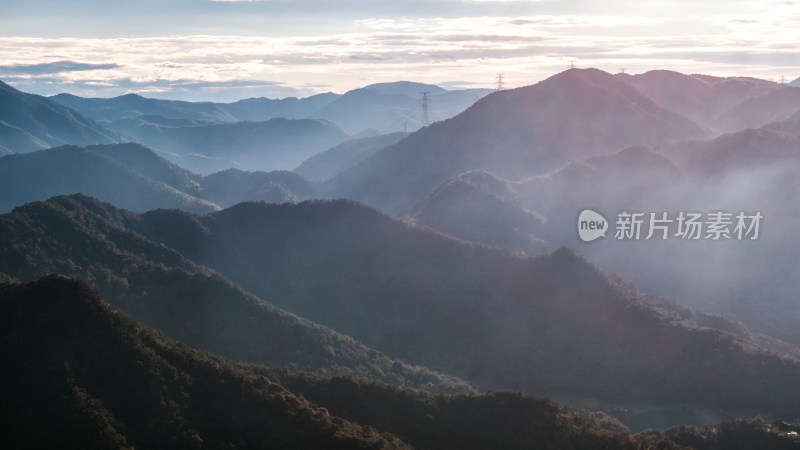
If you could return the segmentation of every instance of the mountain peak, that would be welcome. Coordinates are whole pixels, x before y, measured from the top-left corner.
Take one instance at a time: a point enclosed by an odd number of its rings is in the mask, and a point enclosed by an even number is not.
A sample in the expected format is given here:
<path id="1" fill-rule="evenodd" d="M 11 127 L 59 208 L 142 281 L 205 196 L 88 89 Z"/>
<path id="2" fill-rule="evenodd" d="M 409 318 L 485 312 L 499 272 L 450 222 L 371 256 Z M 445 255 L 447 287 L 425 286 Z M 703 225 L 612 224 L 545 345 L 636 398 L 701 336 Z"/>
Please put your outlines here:
<path id="1" fill-rule="evenodd" d="M 592 68 L 584 69 L 572 68 L 556 74 L 540 82 L 545 84 L 564 83 L 577 83 L 575 82 L 588 83 L 597 86 L 616 86 L 620 87 L 626 84 L 613 75 L 603 70 Z"/>
<path id="2" fill-rule="evenodd" d="M 354 198 L 393 213 L 405 211 L 444 182 L 470 170 L 482 170 L 512 181 L 546 173 L 572 161 L 615 151 L 633 145 L 653 146 L 665 142 L 704 137 L 706 131 L 684 116 L 663 108 L 622 80 L 598 69 L 569 69 L 535 85 L 493 93 L 480 100 L 458 116 L 432 125 L 385 149 L 331 180 L 341 188 L 335 195 Z"/>
<path id="3" fill-rule="evenodd" d="M 364 87 L 374 89 L 384 94 L 396 95 L 399 94 L 406 95 L 417 98 L 421 92 L 428 92 L 431 94 L 441 94 L 449 91 L 436 85 L 420 83 L 408 81 L 396 81 L 398 82 L 376 83 Z"/>

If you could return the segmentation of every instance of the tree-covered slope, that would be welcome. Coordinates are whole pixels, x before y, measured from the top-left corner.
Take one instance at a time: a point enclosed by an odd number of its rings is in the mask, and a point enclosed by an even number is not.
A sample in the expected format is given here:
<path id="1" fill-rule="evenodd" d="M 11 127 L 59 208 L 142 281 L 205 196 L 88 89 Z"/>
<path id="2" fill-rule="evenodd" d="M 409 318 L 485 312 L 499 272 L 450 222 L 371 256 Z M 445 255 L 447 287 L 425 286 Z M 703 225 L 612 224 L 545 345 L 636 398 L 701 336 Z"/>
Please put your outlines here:
<path id="1" fill-rule="evenodd" d="M 605 273 L 566 247 L 536 258 L 521 257 L 508 252 L 470 244 L 403 223 L 354 202 L 336 201 L 278 205 L 245 203 L 202 217 L 157 210 L 140 216 L 133 226 L 140 232 L 198 262 L 216 269 L 256 295 L 270 296 L 281 307 L 352 336 L 388 354 L 465 378 L 484 388 L 521 389 L 533 393 L 603 399 L 608 402 L 670 404 L 750 414 L 761 412 L 795 415 L 800 392 L 793 381 L 800 375 L 800 361 L 755 345 L 746 330 L 723 319 L 682 308 L 676 303 L 642 294 L 627 283 Z M 188 227 L 179 225 L 182 220 L 203 231 L 196 239 L 186 239 Z"/>
<path id="2" fill-rule="evenodd" d="M 466 382 L 391 358 L 348 337 L 281 310 L 243 290 L 222 276 L 187 259 L 160 241 L 153 241 L 132 230 L 125 224 L 139 221 L 139 216 L 82 195 L 74 195 L 26 205 L 0 217 L 0 271 L 27 281 L 52 273 L 61 273 L 82 279 L 96 286 L 112 303 L 138 320 L 163 331 L 171 337 L 191 346 L 245 361 L 312 371 L 324 374 L 349 374 L 380 379 L 400 385 L 423 387 L 435 391 L 468 391 L 473 388 Z M 180 212 L 169 227 L 188 242 L 200 240 L 205 230 L 193 217 Z"/>
<path id="3" fill-rule="evenodd" d="M 50 276 L 24 285 L 0 284 L 2 314 L 0 320 L 0 358 L 3 362 L 1 387 L 0 426 L 4 446 L 11 448 L 206 448 L 365 449 L 406 448 L 397 439 L 337 418 L 265 377 L 243 370 L 220 358 L 179 345 L 159 333 L 138 324 L 103 300 L 98 292 L 81 282 L 57 276 Z"/>

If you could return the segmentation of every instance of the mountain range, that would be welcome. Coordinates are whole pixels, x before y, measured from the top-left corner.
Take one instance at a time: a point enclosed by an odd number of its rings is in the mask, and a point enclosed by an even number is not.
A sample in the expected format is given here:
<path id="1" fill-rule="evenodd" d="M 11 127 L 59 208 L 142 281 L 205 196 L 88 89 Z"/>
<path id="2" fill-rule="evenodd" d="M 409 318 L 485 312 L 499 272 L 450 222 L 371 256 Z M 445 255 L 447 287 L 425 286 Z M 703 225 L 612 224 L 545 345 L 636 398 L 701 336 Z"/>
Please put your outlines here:
<path id="1" fill-rule="evenodd" d="M 399 385 L 409 384 L 437 391 L 469 391 L 473 388 L 464 381 L 392 359 L 345 336 L 283 311 L 243 290 L 218 274 L 186 258 L 162 242 L 147 239 L 130 227 L 135 224 L 140 230 L 157 231 L 163 220 L 175 224 L 159 232 L 190 242 L 198 239 L 204 229 L 191 226 L 197 221 L 184 213 L 174 216 L 165 209 L 137 216 L 80 194 L 27 205 L 1 217 L 0 271 L 22 280 L 32 280 L 51 273 L 60 273 L 90 281 L 115 305 L 143 323 L 154 327 L 185 344 L 244 361 L 282 366 L 328 374 L 349 374 L 387 380 Z"/>
<path id="2" fill-rule="evenodd" d="M 0 189 L 4 194 L 0 199 L 0 212 L 7 212 L 19 205 L 60 195 L 81 192 L 130 210 L 141 212 L 161 208 L 175 208 L 198 213 L 211 212 L 246 200 L 265 201 L 279 203 L 302 200 L 313 194 L 313 184 L 296 173 L 284 171 L 262 172 L 247 172 L 231 169 L 204 176 L 190 172 L 164 159 L 143 145 L 131 143 L 82 147 L 64 146 L 22 154 L 13 154 L 0 159 Z"/>
<path id="3" fill-rule="evenodd" d="M 438 396 L 348 377 L 322 378 L 260 366 L 244 365 L 189 348 L 137 322 L 105 301 L 98 292 L 82 282 L 60 276 L 50 276 L 24 284 L 5 278 L 0 283 L 1 324 L 0 357 L 8 364 L 2 373 L 0 423 L 5 445 L 12 447 L 204 448 L 369 449 L 443 448 L 487 449 L 492 448 L 526 448 L 530 445 L 580 449 L 615 448 L 631 450 L 649 448 L 797 448 L 790 435 L 797 428 L 782 422 L 769 423 L 760 419 L 719 424 L 717 430 L 684 427 L 662 433 L 636 435 L 604 429 L 548 400 L 515 393 L 495 393 L 465 396 Z"/>
<path id="4" fill-rule="evenodd" d="M 800 343 L 795 316 L 785 312 L 796 309 L 797 265 L 786 244 L 795 241 L 792 227 L 800 215 L 792 199 L 800 190 L 792 175 L 796 173 L 800 106 L 777 98 L 792 99 L 798 88 L 749 78 L 719 78 L 662 71 L 634 76 L 575 69 L 556 75 L 534 86 L 489 95 L 458 116 L 415 133 L 324 182 L 320 196 L 353 198 L 392 214 L 474 242 L 537 254 L 566 246 L 575 247 L 605 269 L 629 278 L 644 290 L 677 299 L 694 307 L 724 314 L 796 346 Z M 603 242 L 587 246 L 576 237 L 575 222 L 578 212 L 586 207 L 605 212 L 613 225 L 617 212 L 667 212 L 673 219 L 683 210 L 708 214 L 721 209 L 733 215 L 744 212 L 772 217 L 769 233 L 751 243 L 733 242 L 681 244 L 673 238 L 670 242 L 615 242 L 611 232 Z M 677 114 L 653 105 L 656 100 L 686 114 L 679 122 L 686 124 L 692 116 L 702 123 L 691 128 L 703 130 L 700 138 L 663 128 L 664 118 Z M 723 134 L 727 118 L 740 114 L 752 126 L 778 116 L 778 120 L 756 127 Z M 507 189 L 494 190 L 471 174 L 477 170 Z M 593 132 L 596 126 L 619 141 L 603 146 L 603 134 Z M 645 138 L 660 132 L 672 137 L 662 142 Z M 642 113 L 646 110 L 634 105 L 647 105 L 664 116 Z M 551 104 L 544 99 L 561 96 Z M 620 113 L 609 112 L 615 104 Z M 485 105 L 498 102 L 494 110 Z M 538 125 L 544 131 L 534 136 Z M 555 134 L 572 127 L 570 133 Z"/>
<path id="5" fill-rule="evenodd" d="M 293 97 L 282 99 L 252 98 L 230 103 L 193 102 L 166 100 L 145 97 L 135 94 L 128 94 L 113 98 L 84 98 L 69 94 L 60 94 L 50 97 L 55 101 L 97 120 L 112 121 L 141 116 L 158 116 L 179 119 L 203 120 L 219 122 L 264 121 L 274 118 L 298 119 L 307 117 L 335 99 L 337 94 L 327 93 L 300 99 Z"/>
<path id="6" fill-rule="evenodd" d="M 374 84 L 342 94 L 325 93 L 299 99 L 292 97 L 283 99 L 251 98 L 232 103 L 189 102 L 153 99 L 131 94 L 108 99 L 96 98 L 83 98 L 68 94 L 61 94 L 51 97 L 55 101 L 96 120 L 109 121 L 147 116 L 159 116 L 165 118 L 201 120 L 220 122 L 261 122 L 276 118 L 297 119 L 325 119 L 355 135 L 365 130 L 374 129 L 381 133 L 414 130 L 420 127 L 421 113 L 420 97 L 422 92 L 428 92 L 430 96 L 429 116 L 432 121 L 441 120 L 454 116 L 491 91 L 486 89 L 449 90 L 433 85 L 403 81 L 398 82 Z"/>
<path id="7" fill-rule="evenodd" d="M 406 82 L 376 84 L 342 94 L 322 94 L 302 99 L 290 98 L 280 100 L 248 99 L 233 103 L 186 102 L 151 99 L 132 94 L 109 99 L 82 98 L 67 94 L 54 95 L 53 100 L 100 121 L 127 139 L 148 145 L 173 162 L 197 173 L 210 173 L 230 168 L 271 171 L 294 169 L 309 157 L 351 138 L 418 128 L 421 115 L 418 96 L 422 92 L 430 93 L 430 115 L 434 120 L 445 119 L 464 110 L 490 90 L 448 91 L 437 86 Z M 14 136 L 9 136 L 9 145 L 15 140 Z"/>
<path id="8" fill-rule="evenodd" d="M 410 135 L 387 135 L 355 140 L 317 154 L 296 168 L 299 173 L 326 180 L 321 184 L 284 172 L 258 172 L 228 171 L 208 176 L 183 174 L 192 181 L 183 184 L 155 175 L 168 170 L 164 161 L 144 154 L 141 159 L 153 162 L 149 172 L 117 160 L 111 165 L 123 174 L 109 177 L 110 169 L 96 161 L 98 149 L 88 152 L 70 151 L 75 160 L 93 155 L 92 162 L 71 165 L 72 169 L 50 176 L 61 164 L 56 150 L 25 166 L 29 177 L 6 176 L 5 210 L 28 201 L 81 191 L 138 212 L 158 207 L 204 212 L 231 206 L 245 200 L 281 202 L 323 197 L 352 197 L 414 222 L 471 241 L 538 255 L 565 246 L 581 246 L 573 231 L 575 213 L 588 205 L 613 214 L 627 208 L 670 211 L 673 216 L 686 207 L 706 211 L 716 209 L 760 211 L 779 220 L 771 225 L 792 223 L 799 214 L 791 208 L 791 194 L 800 190 L 791 177 L 798 132 L 797 112 L 762 127 L 725 134 L 712 139 L 636 146 L 570 159 L 544 171 L 537 163 L 529 172 L 535 175 L 508 181 L 487 165 L 498 153 L 486 146 L 481 163 L 464 162 L 465 153 L 453 147 L 433 128 L 467 124 L 465 116 L 492 117 L 492 111 L 478 104 L 459 116 Z M 686 304 L 732 317 L 764 333 L 798 345 L 800 339 L 792 317 L 783 311 L 795 308 L 793 279 L 797 278 L 783 238 L 793 233 L 781 226 L 761 238 L 759 251 L 753 251 L 753 245 L 721 243 L 710 249 L 706 243 L 680 247 L 650 243 L 635 247 L 612 247 L 604 243 L 578 249 L 607 270 L 625 275 L 646 291 L 678 299 Z M 662 71 L 633 76 L 581 70 L 564 72 L 543 83 L 552 86 L 587 86 L 597 97 L 630 98 L 650 104 L 623 86 L 630 85 L 650 98 L 697 118 L 713 137 L 716 118 L 758 101 L 764 102 L 777 97 L 771 92 L 793 92 L 796 88 L 754 79 L 719 78 Z M 468 142 L 491 138 L 500 144 L 523 132 L 491 134 L 487 124 L 472 121 L 459 136 Z M 499 109 L 523 111 L 518 117 L 537 117 L 529 111 L 569 109 L 569 96 L 562 95 L 556 108 L 545 109 L 541 101 L 513 108 L 504 99 Z M 772 256 L 788 263 L 748 269 L 748 261 L 757 256 L 767 261 Z M 199 119 L 169 119 L 167 125 L 189 127 L 213 124 Z M 718 253 L 719 272 L 707 270 L 709 263 L 697 255 Z M 585 107 L 585 116 L 604 116 L 602 100 Z M 418 87 L 397 82 L 387 94 L 396 95 Z M 580 130 L 581 116 L 565 115 L 560 119 Z M 487 190 L 486 180 L 493 179 L 507 187 L 500 191 Z M 448 148 L 440 163 L 433 164 L 431 158 Z M 487 173 L 486 178 L 461 175 L 472 171 Z M 751 300 L 755 295 L 771 298 L 766 304 Z M 0 166 L 23 167 L 10 158 Z M 501 91 L 484 98 L 484 102 L 505 95 Z M 430 154 L 416 154 L 424 145 L 430 145 Z M 148 195 L 129 195 L 132 186 Z M 656 122 L 645 119 L 641 128 L 653 127 Z M 555 141 L 558 148 L 568 148 L 568 141 Z M 525 165 L 508 161 L 517 171 Z M 126 183 L 107 185 L 118 177 Z M 691 112 L 704 104 L 708 111 Z M 663 263 L 653 265 L 654 255 Z M 555 150 L 544 153 L 562 155 Z"/>
<path id="9" fill-rule="evenodd" d="M 261 122 L 246 122 L 224 123 L 168 119 L 158 116 L 143 116 L 135 118 L 120 119 L 110 124 L 126 136 L 161 152 L 163 156 L 194 172 L 207 174 L 230 168 L 257 170 L 291 170 L 310 157 L 331 147 L 350 139 L 350 135 L 330 122 L 316 119 L 290 119 L 276 118 Z"/>
<path id="10" fill-rule="evenodd" d="M 797 114 L 793 118 L 703 141 L 692 141 L 648 147 L 636 145 L 608 154 L 578 159 L 548 173 L 511 182 L 485 173 L 467 172 L 444 182 L 403 216 L 417 224 L 430 226 L 462 239 L 535 255 L 566 245 L 575 248 L 606 270 L 623 275 L 645 291 L 673 298 L 693 307 L 722 314 L 796 346 L 800 340 L 792 310 L 796 310 L 797 264 L 791 249 L 797 241 L 793 227 L 800 218 L 800 211 L 793 199 L 800 194 L 800 187 L 794 175 L 800 168 Z M 765 217 L 761 234 L 754 240 L 725 239 L 719 242 L 677 238 L 677 218 L 682 211 L 706 215 L 720 210 L 734 217 L 741 213 Z M 608 230 L 603 240 L 587 244 L 577 238 L 577 214 L 586 208 L 601 212 L 608 221 Z M 616 238 L 617 215 L 626 212 L 642 213 L 645 220 L 640 238 L 633 240 Z M 650 214 L 668 214 L 671 230 L 668 240 L 647 238 Z"/>
<path id="11" fill-rule="evenodd" d="M 631 408 L 630 422 L 674 408 L 687 408 L 680 421 L 697 421 L 700 413 L 734 417 L 759 413 L 790 417 L 796 414 L 798 392 L 792 380 L 800 376 L 800 362 L 789 354 L 766 350 L 747 330 L 720 317 L 691 311 L 672 302 L 638 293 L 632 286 L 607 275 L 567 248 L 534 259 L 458 241 L 429 230 L 415 228 L 353 202 L 306 202 L 296 205 L 245 203 L 210 215 L 194 216 L 175 210 L 157 210 L 139 216 L 83 196 L 68 196 L 23 206 L 0 218 L 0 271 L 26 281 L 54 272 L 80 277 L 94 284 L 117 307 L 185 344 L 242 360 L 327 373 L 350 373 L 433 390 L 518 389 L 590 406 L 598 400 Z M 284 312 L 260 299 L 323 325 L 317 325 Z"/>
<path id="12" fill-rule="evenodd" d="M 56 442 L 58 434 L 123 447 L 191 445 L 249 447 L 286 428 L 285 446 L 307 447 L 420 448 L 508 448 L 536 441 L 577 448 L 793 448 L 800 401 L 800 349 L 797 246 L 800 128 L 798 87 L 745 77 L 720 77 L 664 71 L 612 75 L 596 69 L 570 69 L 532 86 L 494 92 L 447 91 L 432 85 L 404 82 L 376 84 L 350 92 L 284 100 L 250 99 L 228 104 L 162 101 L 132 95 L 109 99 L 83 99 L 64 94 L 48 100 L 0 84 L 0 197 L 0 292 L 11 311 L 7 324 L 36 324 L 6 327 L 0 346 L 7 369 L 4 395 L 22 415 L 0 407 L 17 443 L 36 438 L 32 431 L 46 413 L 61 420 L 42 440 Z M 604 220 L 604 237 L 584 243 L 578 233 L 578 213 L 589 208 Z M 250 430 L 252 420 L 240 418 L 209 427 L 229 407 L 265 421 L 264 430 Z M 632 212 L 643 217 L 641 238 L 620 235 L 621 217 Z M 702 216 L 704 233 L 693 239 L 680 234 L 684 214 Z M 149 369 L 141 387 L 114 375 L 132 364 Z M 728 234 L 712 240 L 711 213 L 729 214 Z M 421 92 L 427 92 L 433 124 L 418 129 Z M 764 220 L 737 238 L 737 215 Z M 710 427 L 625 434 L 680 424 L 706 424 Z M 102 343 L 82 344 L 75 329 L 104 336 Z M 145 394 L 138 400 L 110 391 L 121 384 Z M 663 213 L 666 233 L 646 233 Z M 217 394 L 195 388 L 195 383 L 227 387 Z M 570 411 L 529 394 L 547 396 L 574 409 Z M 759 415 L 766 417 L 709 425 L 715 421 Z M 306 442 L 292 429 L 312 429 Z M 62 310 L 55 298 L 77 299 Z"/>
<path id="13" fill-rule="evenodd" d="M 653 145 L 668 141 L 700 138 L 708 135 L 708 131 L 681 115 L 661 107 L 626 83 L 610 74 L 594 69 L 565 71 L 533 86 L 497 92 L 482 99 L 454 118 L 434 124 L 383 150 L 330 180 L 330 196 L 356 199 L 393 214 L 405 212 L 439 185 L 467 171 L 482 170 L 513 181 L 522 178 L 545 173 L 575 159 L 611 152 L 632 145 Z"/>
<path id="14" fill-rule="evenodd" d="M 760 126 L 769 121 L 760 122 L 754 116 L 755 110 L 747 102 L 762 97 L 768 102 L 772 101 L 771 96 L 778 92 L 792 92 L 773 82 L 747 77 L 716 77 L 698 74 L 687 75 L 667 70 L 655 70 L 640 74 L 617 74 L 617 76 L 664 107 L 679 113 L 704 126 L 720 132 L 736 130 L 750 126 Z"/>

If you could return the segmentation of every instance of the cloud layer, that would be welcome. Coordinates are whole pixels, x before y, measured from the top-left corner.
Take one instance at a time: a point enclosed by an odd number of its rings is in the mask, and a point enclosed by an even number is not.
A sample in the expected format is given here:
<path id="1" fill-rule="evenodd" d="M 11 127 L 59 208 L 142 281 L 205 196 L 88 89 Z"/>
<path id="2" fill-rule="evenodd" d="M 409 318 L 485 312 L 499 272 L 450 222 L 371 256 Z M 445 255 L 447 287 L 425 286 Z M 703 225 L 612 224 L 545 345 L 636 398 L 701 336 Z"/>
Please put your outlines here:
<path id="1" fill-rule="evenodd" d="M 558 1 L 535 3 L 545 14 L 520 14 L 425 17 L 383 16 L 361 17 L 347 12 L 316 23 L 313 15 L 295 28 L 227 27 L 222 19 L 219 25 L 197 26 L 220 33 L 121 37 L 34 37 L 0 36 L 0 78 L 24 90 L 44 94 L 67 92 L 89 96 L 110 96 L 133 92 L 165 98 L 228 100 L 251 96 L 284 97 L 290 95 L 308 95 L 323 91 L 344 91 L 367 84 L 402 79 L 433 83 L 463 80 L 463 86 L 490 87 L 497 73 L 504 73 L 508 86 L 531 84 L 568 67 L 572 59 L 578 67 L 595 67 L 614 72 L 623 67 L 630 73 L 664 68 L 687 72 L 720 75 L 742 75 L 779 80 L 782 75 L 789 81 L 800 75 L 800 4 L 793 2 L 764 2 L 714 9 L 728 11 L 724 14 L 691 15 L 688 8 L 671 11 L 642 9 L 594 11 L 588 2 L 582 14 L 569 13 Z M 432 1 L 428 4 L 472 4 L 484 14 L 489 3 L 501 12 L 530 11 L 530 1 L 524 9 L 515 2 L 459 2 L 455 0 Z M 290 13 L 294 1 L 273 0 L 255 5 L 222 5 L 226 8 L 279 8 Z"/>

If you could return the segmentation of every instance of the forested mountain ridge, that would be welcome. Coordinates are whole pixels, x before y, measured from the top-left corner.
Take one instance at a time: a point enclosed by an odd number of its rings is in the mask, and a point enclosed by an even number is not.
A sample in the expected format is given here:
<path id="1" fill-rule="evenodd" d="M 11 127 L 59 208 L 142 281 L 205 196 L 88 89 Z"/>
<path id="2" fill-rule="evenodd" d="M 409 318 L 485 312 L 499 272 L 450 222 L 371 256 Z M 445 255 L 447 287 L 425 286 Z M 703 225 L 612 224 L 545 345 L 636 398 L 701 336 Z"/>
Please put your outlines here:
<path id="1" fill-rule="evenodd" d="M 0 199 L 0 212 L 8 212 L 14 207 L 33 201 L 44 200 L 53 196 L 80 192 L 131 210 L 142 211 L 157 208 L 176 208 L 202 213 L 221 209 L 216 205 L 201 198 L 200 186 L 193 174 L 170 163 L 139 144 L 115 144 L 84 147 L 64 146 L 29 153 L 8 155 L 0 159 L 0 189 L 4 194 Z"/>
<path id="2" fill-rule="evenodd" d="M 131 229 L 127 224 L 140 221 L 139 216 L 82 195 L 72 195 L 26 205 L 0 217 L 0 271 L 26 281 L 52 273 L 60 273 L 86 280 L 96 287 L 115 305 L 138 320 L 186 344 L 240 360 L 319 372 L 325 374 L 350 374 L 381 379 L 400 385 L 411 385 L 437 391 L 469 391 L 474 388 L 463 380 L 441 374 L 391 358 L 348 337 L 281 310 L 243 290 L 218 274 L 188 259 L 159 241 L 152 241 Z M 191 227 L 196 221 L 187 215 L 172 226 L 189 242 L 202 237 L 203 227 Z"/>
<path id="3" fill-rule="evenodd" d="M 98 292 L 82 282 L 54 274 L 24 285 L 0 273 L 0 359 L 6 363 L 0 374 L 0 430 L 5 445 L 13 447 L 106 448 L 226 448 L 433 449 L 518 449 L 535 447 L 583 449 L 609 448 L 631 450 L 658 448 L 666 450 L 689 449 L 707 450 L 763 448 L 792 449 L 800 446 L 792 434 L 800 427 L 783 422 L 737 421 L 704 428 L 681 427 L 663 432 L 650 432 L 637 435 L 604 429 L 546 399 L 508 392 L 452 396 L 431 394 L 348 377 L 327 378 L 260 366 L 236 364 L 221 357 L 186 347 L 137 322 L 105 301 Z"/>
<path id="4" fill-rule="evenodd" d="M 281 307 L 352 336 L 388 354 L 465 378 L 484 388 L 506 388 L 557 396 L 566 392 L 624 403 L 628 401 L 704 405 L 731 411 L 763 408 L 794 415 L 793 397 L 800 394 L 789 380 L 800 373 L 800 363 L 794 359 L 767 351 L 752 342 L 746 330 L 723 319 L 682 308 L 675 303 L 641 294 L 629 285 L 606 274 L 566 248 L 538 258 L 521 257 L 495 249 L 472 245 L 405 224 L 354 202 L 336 201 L 278 205 L 246 203 L 204 217 L 173 211 L 156 211 L 134 217 L 130 227 L 193 260 L 219 271 L 256 295 L 267 296 Z M 718 373 L 717 358 L 724 358 L 726 371 L 740 374 L 732 378 Z M 766 374 L 757 369 L 762 363 L 772 367 Z"/>
<path id="5" fill-rule="evenodd" d="M 264 376 L 257 376 L 218 357 L 187 348 L 150 329 L 143 327 L 104 301 L 97 291 L 78 281 L 56 276 L 50 276 L 25 285 L 0 284 L 3 313 L 0 352 L 4 365 L 1 388 L 0 423 L 4 444 L 11 447 L 108 448 L 287 448 L 316 448 L 363 449 L 408 448 L 396 439 L 332 416 L 326 411 L 295 395 Z"/>
<path id="6" fill-rule="evenodd" d="M 175 208 L 197 213 L 210 212 L 246 200 L 267 201 L 279 203 L 301 200 L 313 193 L 313 184 L 300 175 L 285 171 L 261 172 L 247 172 L 231 169 L 204 176 L 193 173 L 168 161 L 141 144 L 124 143 L 83 147 L 63 146 L 22 154 L 12 154 L 0 159 L 0 189 L 4 194 L 0 199 L 0 212 L 9 212 L 13 207 L 34 201 L 42 201 L 54 196 L 79 192 L 111 203 L 119 207 L 139 212 L 160 208 Z"/>

